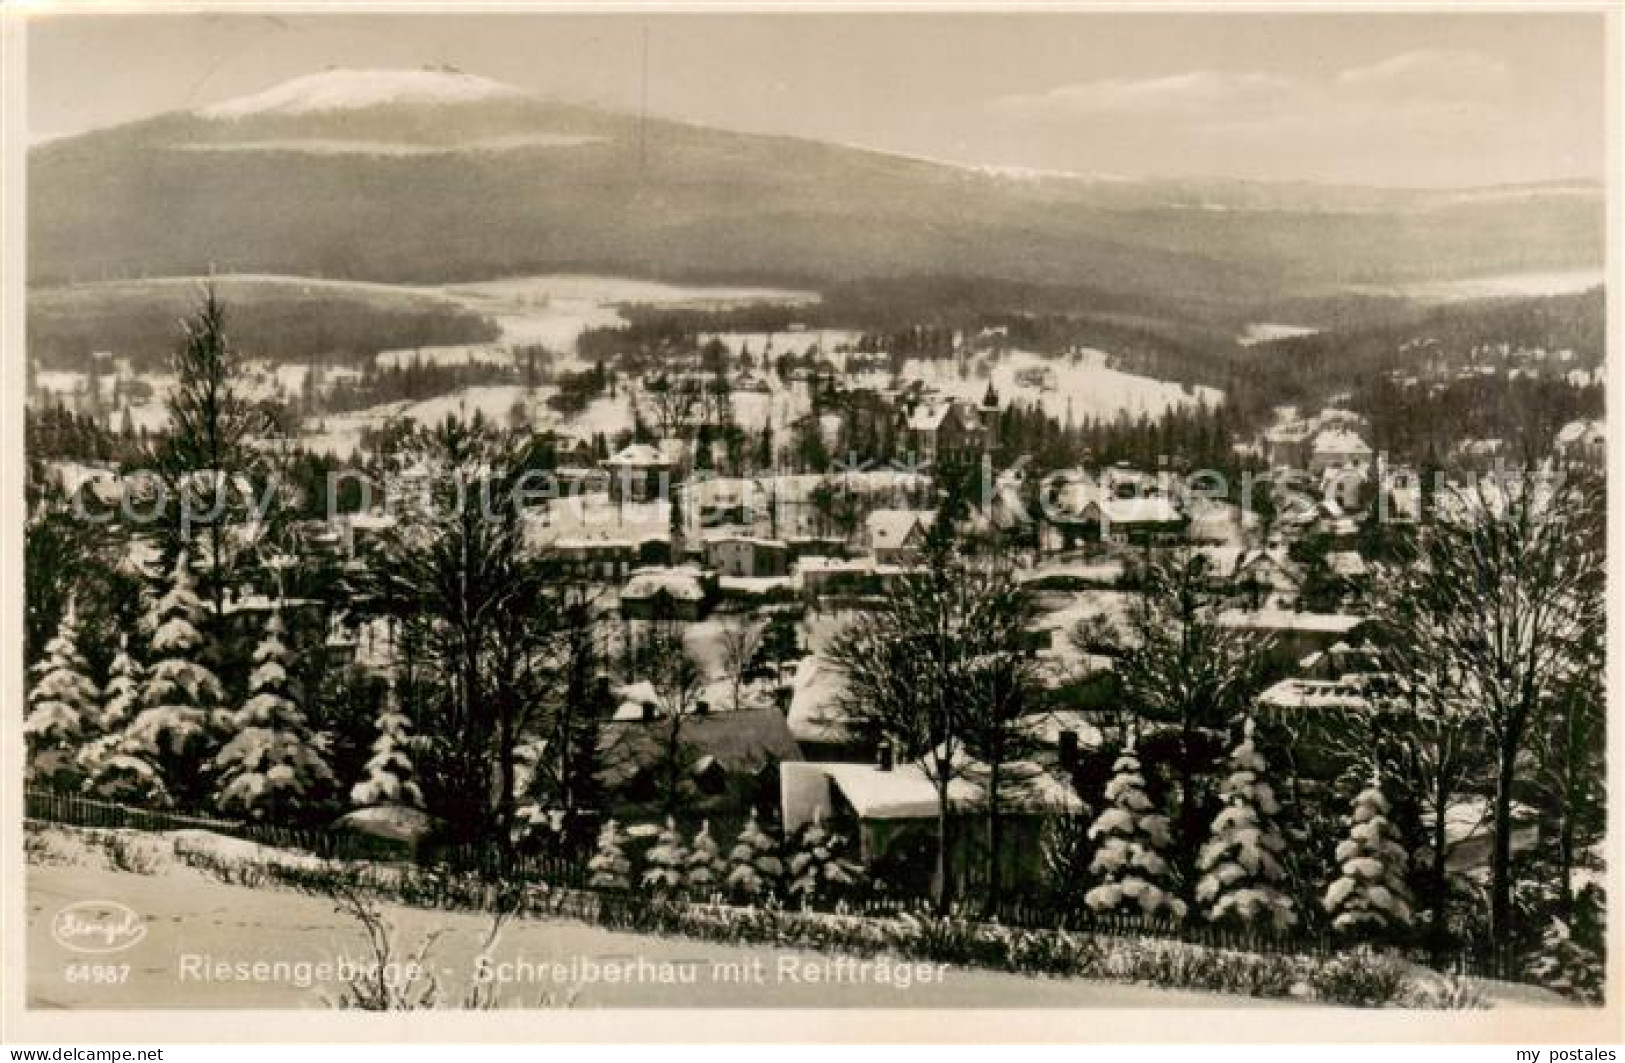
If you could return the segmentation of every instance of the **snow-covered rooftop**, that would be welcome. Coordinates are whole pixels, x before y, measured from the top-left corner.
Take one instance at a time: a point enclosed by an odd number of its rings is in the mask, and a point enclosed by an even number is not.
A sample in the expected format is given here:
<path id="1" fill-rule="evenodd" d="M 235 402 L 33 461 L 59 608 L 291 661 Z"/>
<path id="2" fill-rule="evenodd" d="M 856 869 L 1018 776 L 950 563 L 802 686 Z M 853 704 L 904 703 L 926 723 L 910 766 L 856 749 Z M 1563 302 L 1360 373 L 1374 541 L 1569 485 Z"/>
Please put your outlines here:
<path id="1" fill-rule="evenodd" d="M 671 460 L 657 447 L 647 444 L 631 444 L 604 462 L 606 466 L 627 467 L 663 467 L 672 464 Z"/>
<path id="2" fill-rule="evenodd" d="M 1353 630 L 1363 622 L 1362 617 L 1346 614 L 1325 614 L 1266 608 L 1256 611 L 1228 610 L 1218 616 L 1218 622 L 1225 627 L 1253 629 L 1345 634 Z"/>
<path id="3" fill-rule="evenodd" d="M 833 811 L 831 789 L 837 790 L 862 820 L 929 819 L 937 814 L 937 788 L 927 771 L 918 763 L 898 763 L 886 770 L 871 764 L 823 762 L 781 764 L 784 824 L 787 830 Z M 1017 780 L 1016 793 L 1007 794 L 1009 812 L 1044 814 L 1077 814 L 1083 806 L 1072 788 L 1029 761 L 1005 764 L 1006 780 Z M 949 802 L 956 810 L 973 810 L 985 802 L 985 788 L 978 779 L 986 775 L 986 768 L 970 758 L 963 756 L 954 758 L 956 775 L 948 783 Z"/>
<path id="4" fill-rule="evenodd" d="M 907 418 L 907 426 L 910 430 L 921 431 L 935 431 L 941 428 L 952 409 L 951 403 L 940 403 L 938 404 L 922 404 L 914 409 Z"/>
<path id="5" fill-rule="evenodd" d="M 1313 448 L 1317 454 L 1371 454 L 1371 449 L 1358 434 L 1345 428 L 1329 428 L 1319 433 L 1314 439 Z"/>
<path id="6" fill-rule="evenodd" d="M 791 732 L 798 742 L 840 744 L 851 740 L 851 736 L 845 726 L 845 713 L 840 703 L 844 690 L 844 679 L 836 668 L 813 655 L 801 660 L 793 682 L 792 695 L 786 718 Z"/>
<path id="7" fill-rule="evenodd" d="M 1182 520 L 1182 515 L 1173 500 L 1163 495 L 1153 495 L 1145 497 L 1120 498 L 1107 496 L 1101 499 L 1103 519 L 1113 523 L 1174 523 Z"/>
<path id="8" fill-rule="evenodd" d="M 872 512 L 865 521 L 871 547 L 878 549 L 892 549 L 904 546 L 917 528 L 922 530 L 935 520 L 935 512 L 927 510 L 904 510 L 880 509 Z"/>
<path id="9" fill-rule="evenodd" d="M 621 593 L 622 599 L 644 599 L 663 593 L 675 599 L 690 601 L 701 601 L 705 595 L 699 569 L 688 566 L 669 568 L 644 568 L 634 572 Z"/>

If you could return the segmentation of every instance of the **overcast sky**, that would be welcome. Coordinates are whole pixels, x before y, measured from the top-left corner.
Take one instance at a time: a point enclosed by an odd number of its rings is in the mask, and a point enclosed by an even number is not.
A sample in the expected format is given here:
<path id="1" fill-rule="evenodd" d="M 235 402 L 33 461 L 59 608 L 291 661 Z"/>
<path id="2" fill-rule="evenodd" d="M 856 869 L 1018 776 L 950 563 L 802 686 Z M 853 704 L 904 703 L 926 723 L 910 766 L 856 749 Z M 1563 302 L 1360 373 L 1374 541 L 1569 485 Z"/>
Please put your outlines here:
<path id="1" fill-rule="evenodd" d="M 39 16 L 29 29 L 30 131 L 36 140 L 229 98 L 325 68 L 448 65 L 564 99 L 636 110 L 642 91 L 642 40 L 648 39 L 648 103 L 650 112 L 735 129 L 791 134 L 961 162 L 1133 176 L 1213 176 L 1391 185 L 1476 185 L 1604 175 L 1604 29 L 1602 15 L 1458 14 L 1045 14 L 978 15 L 611 15 Z"/>

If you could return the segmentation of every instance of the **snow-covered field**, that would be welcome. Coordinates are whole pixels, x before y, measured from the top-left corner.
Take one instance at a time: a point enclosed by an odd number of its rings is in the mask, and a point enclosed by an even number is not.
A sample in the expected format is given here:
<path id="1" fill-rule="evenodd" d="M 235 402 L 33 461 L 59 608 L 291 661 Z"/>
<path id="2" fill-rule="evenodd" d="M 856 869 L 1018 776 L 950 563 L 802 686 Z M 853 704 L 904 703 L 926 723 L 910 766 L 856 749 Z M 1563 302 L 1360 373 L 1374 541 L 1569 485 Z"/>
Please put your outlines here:
<path id="1" fill-rule="evenodd" d="M 1286 324 L 1266 322 L 1254 322 L 1247 325 L 1237 340 L 1240 345 L 1249 346 L 1281 339 L 1315 334 L 1321 330 L 1315 328 Z"/>
<path id="2" fill-rule="evenodd" d="M 622 311 L 631 306 L 724 309 L 756 304 L 801 305 L 817 301 L 815 293 L 774 288 L 685 286 L 636 279 L 560 274 L 431 287 L 344 284 L 344 288 L 399 297 L 448 300 L 495 320 L 501 334 L 490 343 L 382 351 L 376 358 L 379 366 L 404 366 L 415 360 L 442 365 L 516 364 L 517 349 L 538 344 L 553 352 L 550 369 L 575 372 L 586 366 L 576 355 L 577 342 L 584 331 L 626 324 Z M 1053 359 L 1021 351 L 972 358 L 983 371 L 962 374 L 960 362 L 912 360 L 905 365 L 904 378 L 923 380 L 939 392 L 979 403 L 990 378 L 1004 402 L 1035 403 L 1056 419 L 1158 414 L 1181 404 L 1221 398 L 1217 390 L 1162 381 L 1110 368 L 1104 352 L 1087 350 L 1074 357 Z M 518 403 L 532 426 L 611 436 L 632 426 L 632 411 L 626 394 L 596 398 L 582 414 L 563 420 L 545 405 L 551 386 L 526 391 L 517 385 L 475 386 L 419 403 L 397 403 L 321 418 L 306 425 L 304 442 L 313 449 L 346 456 L 359 445 L 361 432 L 397 416 L 428 425 L 452 413 L 467 415 L 477 410 L 495 423 L 508 424 Z M 810 409 L 807 386 L 764 372 L 767 391 L 736 389 L 733 398 L 736 423 L 756 430 L 770 421 L 780 432 Z M 732 351 L 802 351 L 815 344 L 841 364 L 845 360 L 836 350 L 855 342 L 860 334 L 847 328 L 777 333 L 735 332 L 714 334 Z M 252 398 L 291 398 L 304 388 L 308 367 L 254 362 L 244 382 Z M 166 422 L 162 394 L 173 381 L 156 374 L 140 378 L 155 389 L 155 399 L 130 408 L 135 426 L 156 430 Z M 37 390 L 70 397 L 85 386 L 82 374 L 40 373 Z M 244 277 L 235 280 L 280 286 L 333 284 L 304 278 Z M 886 374 L 870 373 L 864 382 L 885 386 Z M 110 374 L 102 384 L 108 395 L 113 382 Z"/>
<path id="3" fill-rule="evenodd" d="M 700 334 L 699 341 L 704 344 L 715 338 L 734 356 L 745 350 L 759 359 L 764 353 L 779 354 L 785 353 L 804 354 L 810 346 L 828 354 L 856 343 L 862 333 L 851 329 L 810 329 L 779 332 L 724 332 Z"/>
<path id="4" fill-rule="evenodd" d="M 637 279 L 569 274 L 507 278 L 479 283 L 449 285 L 435 290 L 495 319 L 502 333 L 499 343 L 513 346 L 540 344 L 562 353 L 573 353 L 580 334 L 588 329 L 612 327 L 626 323 L 619 309 L 631 305 L 678 309 L 722 310 L 757 304 L 802 305 L 818 301 L 816 293 L 773 288 L 684 286 Z"/>
<path id="5" fill-rule="evenodd" d="M 155 857 L 152 874 L 135 874 L 84 863 L 31 864 L 27 874 L 27 1003 L 34 1008 L 321 1008 L 341 987 L 309 977 L 298 983 L 296 963 L 312 964 L 371 960 L 361 927 L 327 900 L 286 890 L 224 885 L 196 870 Z M 536 977 L 511 981 L 495 993 L 498 1007 L 571 1007 L 1234 1007 L 1235 997 L 1088 981 L 1044 978 L 936 965 L 907 989 L 849 977 L 830 977 L 837 955 L 614 932 L 569 920 L 518 919 L 506 926 L 488 954 L 497 965 L 528 959 Z M 399 935 L 401 952 L 409 955 L 429 934 L 439 933 L 426 960 L 447 1001 L 462 1000 L 491 921 L 479 914 L 418 909 L 390 904 L 380 907 Z M 146 935 L 116 958 L 129 966 L 128 979 L 116 985 L 76 979 L 72 973 L 90 957 L 65 949 L 50 933 L 56 913 L 79 901 L 117 902 L 135 913 Z M 257 963 L 284 964 L 260 980 L 198 975 L 222 965 Z M 586 975 L 587 970 L 642 960 L 649 974 L 612 984 Z M 728 976 L 759 964 L 765 973 L 760 980 Z M 680 968 L 694 973 L 680 981 L 659 977 Z M 1279 1003 L 1247 1000 L 1248 1007 Z"/>
<path id="6" fill-rule="evenodd" d="M 510 427 L 516 406 L 524 411 L 525 423 L 546 424 L 552 415 L 545 405 L 545 398 L 557 390 L 550 385 L 528 389 L 521 385 L 478 385 L 417 402 L 397 402 L 339 414 L 333 414 L 307 420 L 300 441 L 312 451 L 347 457 L 359 446 L 363 431 L 376 431 L 395 418 L 431 427 L 452 415 L 466 419 L 478 412 L 485 420 L 500 427 Z"/>
<path id="7" fill-rule="evenodd" d="M 1485 299 L 1550 296 L 1584 291 L 1604 284 L 1604 276 L 1600 269 L 1514 273 L 1444 282 L 1418 284 L 1405 289 L 1402 294 L 1424 303 L 1447 303 Z"/>
<path id="8" fill-rule="evenodd" d="M 433 346 L 382 351 L 375 356 L 374 363 L 379 369 L 400 369 L 415 364 L 442 366 L 463 366 L 480 364 L 497 365 L 512 365 L 514 360 L 512 353 L 499 346 L 490 344 L 467 344 L 461 345 Z"/>
<path id="9" fill-rule="evenodd" d="M 904 365 L 904 378 L 923 380 L 942 392 L 975 404 L 982 399 L 990 378 L 1003 403 L 1039 404 L 1048 415 L 1064 421 L 1069 415 L 1077 421 L 1087 417 L 1111 418 L 1120 413 L 1158 415 L 1172 408 L 1202 400 L 1213 403 L 1222 398 L 1222 392 L 1212 388 L 1168 382 L 1109 368 L 1105 352 L 1085 349 L 1074 359 L 1052 358 L 1017 350 L 996 360 L 987 376 L 959 375 L 957 362 L 911 360 Z"/>

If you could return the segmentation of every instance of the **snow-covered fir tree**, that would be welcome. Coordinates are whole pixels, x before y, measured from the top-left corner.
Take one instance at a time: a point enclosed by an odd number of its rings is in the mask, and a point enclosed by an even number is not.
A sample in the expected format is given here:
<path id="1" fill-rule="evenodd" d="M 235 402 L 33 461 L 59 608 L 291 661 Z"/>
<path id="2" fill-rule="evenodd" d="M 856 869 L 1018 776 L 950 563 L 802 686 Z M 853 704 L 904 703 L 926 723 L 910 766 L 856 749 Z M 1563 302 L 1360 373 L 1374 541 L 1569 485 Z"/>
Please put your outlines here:
<path id="1" fill-rule="evenodd" d="M 805 903 L 856 884 L 861 874 L 861 866 L 846 858 L 846 840 L 825 827 L 820 814 L 815 813 L 814 819 L 801 830 L 788 865 L 788 894 Z"/>
<path id="2" fill-rule="evenodd" d="M 660 833 L 655 844 L 646 855 L 646 868 L 643 875 L 643 884 L 652 888 L 658 893 L 675 893 L 682 890 L 687 880 L 687 867 L 690 854 L 673 819 L 668 817 L 665 827 Z"/>
<path id="3" fill-rule="evenodd" d="M 609 819 L 600 831 L 595 853 L 588 863 L 589 884 L 593 889 L 627 890 L 631 884 L 631 865 L 625 853 L 627 837 L 615 819 Z"/>
<path id="4" fill-rule="evenodd" d="M 99 714 L 97 688 L 89 674 L 89 666 L 78 648 L 78 628 L 75 605 L 70 598 L 54 637 L 46 644 L 44 656 L 34 669 L 35 679 L 27 696 L 27 713 L 23 727 L 28 753 L 28 780 L 35 785 L 68 786 L 77 783 L 80 774 L 75 760 L 76 749 L 96 732 Z"/>
<path id="5" fill-rule="evenodd" d="M 94 730 L 100 735 L 80 748 L 77 759 L 87 789 L 92 789 L 111 758 L 120 754 L 125 739 L 124 732 L 139 706 L 144 676 L 143 670 L 129 650 L 127 639 L 121 639 L 120 648 L 110 665 L 108 682 L 103 693 L 98 723 Z"/>
<path id="6" fill-rule="evenodd" d="M 1093 911 L 1183 919 L 1187 908 L 1172 887 L 1172 868 L 1162 854 L 1170 840 L 1168 817 L 1157 813 L 1146 791 L 1146 782 L 1132 744 L 1125 748 L 1114 763 L 1114 775 L 1103 792 L 1107 805 L 1089 829 L 1089 837 L 1097 842 L 1097 850 L 1089 870 L 1098 883 L 1085 894 L 1085 902 Z"/>
<path id="7" fill-rule="evenodd" d="M 148 794 L 148 798 L 161 803 L 204 797 L 211 747 L 226 723 L 221 684 L 212 671 L 201 662 L 206 642 L 200 628 L 207 608 L 196 592 L 184 552 L 176 560 L 167 592 L 157 599 L 147 617 L 151 663 L 143 685 L 140 708 L 124 733 L 123 755 L 110 759 L 97 789 Z"/>
<path id="8" fill-rule="evenodd" d="M 692 843 L 687 863 L 686 884 L 695 897 L 707 898 L 721 889 L 726 868 L 719 846 L 710 832 L 708 822 L 702 824 Z"/>
<path id="9" fill-rule="evenodd" d="M 123 728 L 133 717 L 139 705 L 144 678 L 144 671 L 129 650 L 128 641 L 125 637 L 109 668 L 109 678 L 103 696 L 99 730 L 106 735 Z"/>
<path id="10" fill-rule="evenodd" d="M 351 801 L 356 807 L 395 806 L 422 808 L 424 804 L 423 794 L 416 780 L 411 751 L 413 744 L 410 719 L 399 709 L 395 688 L 391 685 L 376 723 L 378 735 L 371 748 L 371 755 L 365 766 L 366 777 L 351 789 Z"/>
<path id="11" fill-rule="evenodd" d="M 1347 838 L 1338 845 L 1335 855 L 1340 874 L 1328 887 L 1321 902 L 1337 931 L 1358 936 L 1375 936 L 1411 925 L 1412 915 L 1409 892 L 1405 882 L 1407 855 L 1388 816 L 1389 806 L 1375 775 L 1354 799 Z"/>
<path id="12" fill-rule="evenodd" d="M 761 828 L 754 809 L 730 852 L 725 882 L 730 892 L 748 901 L 755 901 L 772 895 L 778 890 L 785 873 L 785 865 L 779 854 L 779 844 Z"/>
<path id="13" fill-rule="evenodd" d="M 1211 922 L 1251 927 L 1265 926 L 1280 932 L 1297 922 L 1292 900 L 1286 889 L 1288 874 L 1282 858 L 1287 844 L 1274 819 L 1280 808 L 1269 783 L 1263 779 L 1268 764 L 1256 746 L 1253 720 L 1245 720 L 1243 741 L 1230 754 L 1230 771 L 1220 787 L 1222 806 L 1213 823 L 1211 836 L 1200 852 L 1197 867 L 1202 872 L 1194 896 Z"/>
<path id="14" fill-rule="evenodd" d="M 333 777 L 324 755 L 325 739 L 313 733 L 297 701 L 297 692 L 287 669 L 290 656 L 280 611 L 272 611 L 263 638 L 254 653 L 249 698 L 231 720 L 232 737 L 213 762 L 219 775 L 218 808 L 229 814 L 241 814 L 253 819 L 285 820 L 316 805 L 330 793 Z"/>

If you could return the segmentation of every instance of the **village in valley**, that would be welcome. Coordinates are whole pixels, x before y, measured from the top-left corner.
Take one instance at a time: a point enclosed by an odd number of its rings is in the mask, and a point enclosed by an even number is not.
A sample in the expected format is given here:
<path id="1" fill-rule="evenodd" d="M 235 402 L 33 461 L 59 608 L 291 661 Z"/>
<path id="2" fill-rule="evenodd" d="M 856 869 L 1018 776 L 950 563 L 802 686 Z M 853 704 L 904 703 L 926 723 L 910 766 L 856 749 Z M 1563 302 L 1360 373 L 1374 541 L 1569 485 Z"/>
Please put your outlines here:
<path id="1" fill-rule="evenodd" d="M 264 946 L 316 941 L 307 925 L 338 912 L 398 956 L 418 947 L 399 928 L 455 927 L 476 971 L 552 946 L 591 955 L 815 956 L 871 979 L 884 959 L 945 965 L 946 997 L 1003 1006 L 1210 1000 L 1452 1008 L 1601 1001 L 1604 932 L 1603 487 L 1606 459 L 1600 274 L 1558 291 L 1450 299 L 1359 294 L 1175 321 L 1086 292 L 993 294 L 864 279 L 816 290 L 551 273 L 463 282 L 377 283 L 253 272 L 226 261 L 182 276 L 61 277 L 30 291 L 24 714 L 32 945 L 48 951 L 52 910 L 105 897 L 174 916 L 145 947 L 193 948 L 204 926 L 186 905 L 250 913 Z M 436 986 L 357 981 L 334 990 L 343 1007 L 536 1006 L 477 979 Z M 256 1002 L 249 988 L 136 982 L 94 1000 Z M 50 1004 L 91 1000 L 42 960 L 29 993 Z M 689 998 L 592 987 L 585 1002 L 682 1004 Z M 767 1003 L 876 1002 L 778 986 Z"/>

